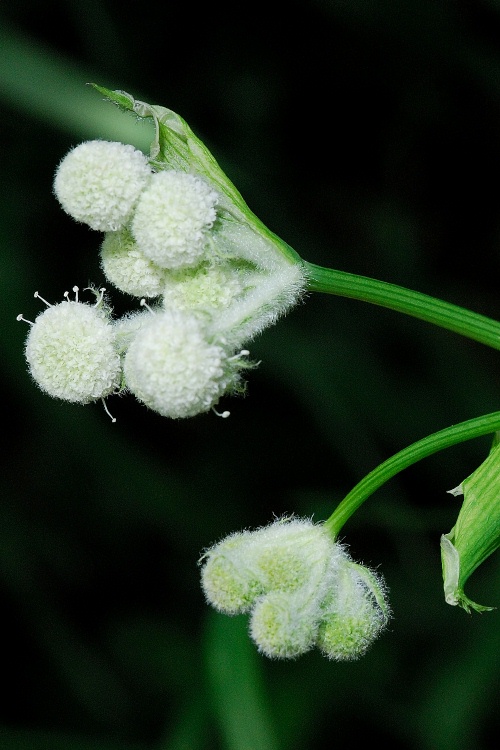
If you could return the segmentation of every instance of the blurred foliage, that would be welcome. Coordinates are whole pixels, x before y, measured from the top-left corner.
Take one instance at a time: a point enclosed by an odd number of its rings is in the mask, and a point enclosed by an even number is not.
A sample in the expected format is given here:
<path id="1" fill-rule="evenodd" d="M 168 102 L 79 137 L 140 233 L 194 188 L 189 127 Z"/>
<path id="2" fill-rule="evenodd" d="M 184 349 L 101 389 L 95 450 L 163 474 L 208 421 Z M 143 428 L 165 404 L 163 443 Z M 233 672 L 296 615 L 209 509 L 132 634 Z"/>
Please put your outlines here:
<path id="1" fill-rule="evenodd" d="M 293 662 L 271 662 L 257 654 L 246 634 L 246 617 L 227 618 L 210 612 L 200 591 L 197 561 L 203 548 L 233 530 L 264 524 L 285 511 L 325 519 L 345 493 L 379 462 L 428 433 L 499 408 L 498 353 L 452 334 L 359 302 L 315 295 L 252 344 L 252 355 L 263 363 L 251 373 L 247 398 L 225 400 L 231 419 L 221 421 L 212 414 L 173 423 L 143 409 L 130 398 L 111 400 L 114 425 L 99 406 L 80 407 L 54 402 L 37 390 L 26 372 L 23 355 L 26 326 L 14 320 L 19 311 L 32 319 L 40 309 L 34 290 L 54 302 L 72 285 L 103 284 L 97 253 L 99 237 L 64 215 L 51 192 L 54 169 L 69 148 L 86 138 L 118 139 L 147 149 L 151 134 L 84 85 L 92 81 L 174 109 L 202 137 L 258 216 L 308 261 L 394 282 L 498 318 L 500 311 L 500 3 L 495 0 L 295 0 L 283 6 L 254 3 L 248 6 L 118 3 L 113 0 L 29 0 L 0 7 L 1 199 L 0 212 L 3 451 L 0 536 L 4 695 L 0 719 L 0 748 L 17 750 L 321 750 L 335 744 L 356 747 L 366 739 L 405 750 L 483 750 L 497 746 L 500 630 L 497 612 L 470 616 L 444 603 L 438 538 L 453 527 L 460 501 L 446 493 L 476 468 L 489 450 L 487 438 L 450 449 L 391 479 L 344 527 L 352 556 L 381 570 L 389 584 L 394 617 L 390 629 L 361 661 L 335 665 L 313 652 Z M 468 593 L 474 599 L 500 605 L 500 558 L 496 554 L 472 576 Z M 129 308 L 129 299 L 113 294 L 117 314 Z"/>

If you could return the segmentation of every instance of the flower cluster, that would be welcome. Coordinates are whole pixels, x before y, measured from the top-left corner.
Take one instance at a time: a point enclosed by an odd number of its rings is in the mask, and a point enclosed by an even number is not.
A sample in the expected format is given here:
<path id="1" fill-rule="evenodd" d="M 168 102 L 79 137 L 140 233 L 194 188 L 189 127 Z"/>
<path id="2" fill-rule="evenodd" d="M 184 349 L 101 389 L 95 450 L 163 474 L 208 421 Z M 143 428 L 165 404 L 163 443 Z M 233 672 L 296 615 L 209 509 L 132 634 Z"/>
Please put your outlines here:
<path id="1" fill-rule="evenodd" d="M 253 366 L 246 346 L 252 338 L 296 303 L 305 287 L 303 266 L 281 251 L 281 244 L 238 199 L 229 181 L 221 182 L 220 171 L 211 156 L 207 163 L 211 169 L 175 159 L 174 169 L 168 162 L 150 158 L 130 145 L 93 139 L 76 146 L 62 160 L 55 173 L 54 193 L 61 206 L 72 218 L 103 234 L 100 245 L 100 265 L 106 281 L 141 304 L 115 321 L 101 291 L 96 306 L 68 299 L 42 312 L 31 325 L 25 351 L 30 373 L 39 386 L 52 396 L 76 403 L 88 403 L 117 392 L 130 392 L 144 405 L 164 416 L 176 419 L 193 416 L 213 409 L 224 394 L 243 393 L 242 370 Z M 177 131 L 162 130 L 163 145 Z"/>
<path id="2" fill-rule="evenodd" d="M 364 654 L 386 625 L 390 617 L 384 581 L 379 575 L 352 560 L 344 546 L 334 541 L 325 526 L 306 519 L 288 517 L 256 530 L 234 533 L 206 551 L 201 558 L 203 589 L 208 602 L 219 611 L 231 615 L 250 612 L 250 635 L 262 653 L 271 658 L 294 658 L 316 647 L 330 659 L 340 661 L 355 659 Z"/>

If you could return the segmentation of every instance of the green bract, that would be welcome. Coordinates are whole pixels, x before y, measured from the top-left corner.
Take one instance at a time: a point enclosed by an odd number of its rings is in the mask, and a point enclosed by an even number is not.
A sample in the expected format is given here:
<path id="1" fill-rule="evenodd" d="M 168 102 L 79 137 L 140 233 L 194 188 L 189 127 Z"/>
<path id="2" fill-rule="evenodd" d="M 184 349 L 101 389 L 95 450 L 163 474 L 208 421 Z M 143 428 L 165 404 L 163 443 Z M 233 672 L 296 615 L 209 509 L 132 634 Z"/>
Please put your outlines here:
<path id="1" fill-rule="evenodd" d="M 181 116 L 167 108 L 135 100 L 131 95 L 123 91 L 113 91 L 92 83 L 96 90 L 123 109 L 132 112 L 140 118 L 151 118 L 155 126 L 155 138 L 151 145 L 150 156 L 150 165 L 157 170 L 169 169 L 198 175 L 208 181 L 220 194 L 220 208 L 224 220 L 238 223 L 240 230 L 245 232 L 245 241 L 248 245 L 250 261 L 260 257 L 265 267 L 277 252 L 290 262 L 303 264 L 300 256 L 285 242 L 269 230 L 249 208 L 238 191 L 222 170 L 210 152 Z"/>
<path id="2" fill-rule="evenodd" d="M 471 574 L 482 563 L 500 546 L 500 445 L 495 445 L 488 457 L 452 494 L 464 494 L 464 500 L 455 525 L 452 530 L 441 537 L 441 549 L 445 599 L 448 604 L 462 606 L 468 613 L 471 608 L 480 612 L 494 608 L 473 603 L 464 593 L 464 586 Z"/>

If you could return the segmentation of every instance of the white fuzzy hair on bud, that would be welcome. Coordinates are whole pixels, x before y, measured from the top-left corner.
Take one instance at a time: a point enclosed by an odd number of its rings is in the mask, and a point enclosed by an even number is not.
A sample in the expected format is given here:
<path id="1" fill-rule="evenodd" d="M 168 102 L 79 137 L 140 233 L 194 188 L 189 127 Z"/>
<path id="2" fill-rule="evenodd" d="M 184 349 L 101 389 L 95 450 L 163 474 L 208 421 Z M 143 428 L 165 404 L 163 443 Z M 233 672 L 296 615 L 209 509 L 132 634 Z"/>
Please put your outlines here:
<path id="1" fill-rule="evenodd" d="M 118 388 L 121 380 L 121 361 L 115 348 L 114 329 L 102 307 L 68 300 L 49 307 L 37 317 L 31 327 L 26 341 L 25 354 L 31 375 L 42 390 L 52 396 L 66 401 L 83 404 L 105 398 Z"/>
<path id="2" fill-rule="evenodd" d="M 200 178 L 188 173 L 166 170 L 154 174 L 146 189 L 142 192 L 131 223 L 131 231 L 142 252 L 160 267 L 174 270 L 198 265 L 203 258 L 207 232 L 212 226 L 216 218 L 215 206 L 218 198 L 217 193 L 205 182 Z"/>
<path id="3" fill-rule="evenodd" d="M 338 661 L 348 661 L 356 659 L 365 654 L 368 649 L 387 624 L 390 614 L 386 598 L 386 587 L 382 578 L 367 568 L 349 560 L 340 570 L 324 603 L 318 634 L 318 647 L 328 658 Z"/>
<path id="4" fill-rule="evenodd" d="M 172 307 L 183 310 L 197 310 L 209 312 L 226 309 L 242 292 L 244 288 L 243 274 L 238 273 L 238 269 L 229 265 L 215 264 L 192 269 L 185 269 L 175 272 L 166 273 L 163 291 L 163 303 L 166 308 Z"/>
<path id="5" fill-rule="evenodd" d="M 160 414 L 174 419 L 188 417 L 209 411 L 237 378 L 238 363 L 230 360 L 224 348 L 207 340 L 204 329 L 196 316 L 175 310 L 166 310 L 161 312 L 153 312 L 130 344 L 124 359 L 124 370 L 126 385 L 139 401 Z"/>
<path id="6" fill-rule="evenodd" d="M 74 148 L 63 158 L 56 171 L 53 188 L 56 196 L 63 209 L 75 220 L 86 224 L 96 231 L 115 231 L 123 227 L 130 217 L 139 196 L 151 175 L 151 171 L 146 156 L 131 145 L 103 140 L 84 141 Z"/>

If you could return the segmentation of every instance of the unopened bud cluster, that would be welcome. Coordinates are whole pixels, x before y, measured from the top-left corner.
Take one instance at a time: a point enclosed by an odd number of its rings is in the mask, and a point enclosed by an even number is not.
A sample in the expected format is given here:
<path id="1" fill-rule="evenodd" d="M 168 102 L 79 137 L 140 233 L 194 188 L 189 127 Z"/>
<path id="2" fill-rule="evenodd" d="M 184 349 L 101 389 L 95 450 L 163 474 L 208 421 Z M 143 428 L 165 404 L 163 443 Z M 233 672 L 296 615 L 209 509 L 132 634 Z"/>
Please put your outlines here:
<path id="1" fill-rule="evenodd" d="M 88 403 L 117 392 L 130 392 L 143 404 L 162 415 L 173 418 L 188 417 L 211 410 L 225 393 L 243 392 L 242 370 L 251 366 L 245 344 L 296 302 L 305 287 L 302 268 L 279 253 L 258 224 L 242 219 L 241 209 L 233 214 L 228 199 L 207 176 L 153 162 L 131 145 L 94 139 L 72 148 L 57 168 L 53 190 L 63 209 L 74 219 L 103 234 L 100 245 L 100 265 L 107 282 L 136 300 L 137 308 L 116 321 L 100 290 L 96 304 L 67 299 L 57 305 L 50 305 L 32 322 L 25 352 L 31 374 L 40 387 L 52 396 L 76 403 Z"/>
<path id="2" fill-rule="evenodd" d="M 250 635 L 261 652 L 270 658 L 294 658 L 316 647 L 328 658 L 339 661 L 353 660 L 364 654 L 386 625 L 390 616 L 384 581 L 380 575 L 353 561 L 344 546 L 334 541 L 325 527 L 306 519 L 284 518 L 257 530 L 234 533 L 206 551 L 201 558 L 203 589 L 208 602 L 217 610 L 228 615 L 250 612 Z"/>

